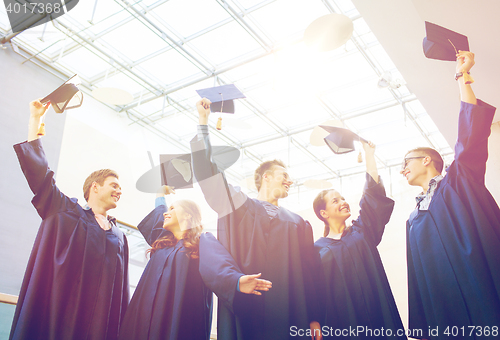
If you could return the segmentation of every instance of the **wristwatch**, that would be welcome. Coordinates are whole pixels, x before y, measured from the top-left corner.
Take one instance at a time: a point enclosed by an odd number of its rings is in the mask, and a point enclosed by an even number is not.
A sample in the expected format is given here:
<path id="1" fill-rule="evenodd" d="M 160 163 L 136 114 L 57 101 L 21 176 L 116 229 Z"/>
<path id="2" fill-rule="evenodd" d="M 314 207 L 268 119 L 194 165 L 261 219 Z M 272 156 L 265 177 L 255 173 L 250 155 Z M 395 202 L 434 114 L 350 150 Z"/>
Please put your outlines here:
<path id="1" fill-rule="evenodd" d="M 463 72 L 459 72 L 455 74 L 455 80 L 457 80 L 465 74 Z M 470 74 L 470 72 L 465 72 L 468 74 Z"/>

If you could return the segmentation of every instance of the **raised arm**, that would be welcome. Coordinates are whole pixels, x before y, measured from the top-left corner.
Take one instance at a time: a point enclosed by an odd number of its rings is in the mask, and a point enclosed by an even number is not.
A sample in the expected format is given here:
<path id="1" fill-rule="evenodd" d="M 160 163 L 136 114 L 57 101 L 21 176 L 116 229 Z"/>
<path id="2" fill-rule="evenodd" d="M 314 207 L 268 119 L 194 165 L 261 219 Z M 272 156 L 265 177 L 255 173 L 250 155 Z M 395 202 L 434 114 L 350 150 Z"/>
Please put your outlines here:
<path id="1" fill-rule="evenodd" d="M 30 142 L 42 136 L 38 134 L 40 126 L 41 126 L 43 118 L 46 112 L 50 105 L 50 101 L 44 105 L 38 100 L 34 101 L 30 102 L 29 106 L 30 108 L 30 117 L 29 124 L 28 137 L 27 141 Z"/>
<path id="2" fill-rule="evenodd" d="M 204 194 L 207 203 L 219 214 L 219 218 L 229 214 L 246 202 L 247 196 L 238 189 L 228 184 L 223 173 L 219 170 L 217 165 L 212 158 L 212 148 L 209 136 L 207 123 L 210 112 L 210 101 L 204 98 L 196 103 L 199 115 L 199 121 L 198 132 L 191 142 L 191 148 L 193 168 L 194 175 L 200 186 Z"/>
<path id="3" fill-rule="evenodd" d="M 170 201 L 165 198 L 171 194 L 175 194 L 174 188 L 164 185 L 158 188 L 155 201 L 155 208 L 139 223 L 138 228 L 141 233 L 144 237 L 148 244 L 151 245 L 160 237 L 161 237 L 167 232 L 163 229 L 164 219 L 163 213 L 167 211 Z"/>
<path id="4" fill-rule="evenodd" d="M 367 172 L 366 178 L 366 182 L 363 195 L 360 202 L 360 213 L 358 219 L 353 222 L 353 224 L 363 229 L 364 233 L 374 245 L 378 245 L 380 242 L 386 225 L 389 221 L 394 207 L 394 201 L 386 196 L 385 189 L 381 180 L 377 183 Z"/>
<path id="5" fill-rule="evenodd" d="M 457 142 L 455 146 L 455 162 L 449 169 L 449 173 L 452 174 L 456 171 L 462 175 L 472 180 L 480 183 L 484 183 L 484 177 L 486 169 L 486 163 L 488 156 L 488 138 L 491 132 L 491 125 L 496 109 L 488 104 L 476 99 L 470 84 L 466 84 L 463 76 L 458 77 L 457 80 L 460 92 L 461 104 L 458 126 L 458 135 Z M 456 71 L 465 74 L 470 71 L 474 63 L 474 53 L 461 51 L 457 55 L 457 60 Z"/>
<path id="6" fill-rule="evenodd" d="M 32 201 L 32 203 L 43 220 L 50 215 L 68 209 L 77 204 L 76 199 L 70 199 L 60 192 L 55 183 L 54 177 L 54 173 L 49 167 L 38 133 L 38 129 L 43 116 L 48 108 L 48 104 L 44 106 L 38 99 L 30 103 L 30 114 L 28 136 L 28 141 L 14 145 L 14 149 L 19 160 L 21 168 L 28 182 L 30 188 L 35 195 Z"/>
<path id="7" fill-rule="evenodd" d="M 175 192 L 174 187 L 169 186 L 165 185 L 161 185 L 157 191 L 155 203 L 155 208 L 161 205 L 166 207 L 168 209 L 171 203 L 169 198 L 171 194 L 175 194 Z"/>
<path id="8" fill-rule="evenodd" d="M 460 73 L 464 74 L 468 74 L 475 63 L 474 58 L 474 54 L 470 52 L 466 51 L 461 51 L 457 54 L 457 58 L 456 69 L 457 75 Z M 457 80 L 459 86 L 461 101 L 471 104 L 475 105 L 477 104 L 477 100 L 470 84 L 466 84 L 466 77 L 462 75 Z"/>
<path id="9" fill-rule="evenodd" d="M 379 183 L 379 177 L 377 168 L 374 153 L 375 155 L 375 145 L 371 142 L 367 142 L 369 143 L 362 142 L 363 147 L 365 152 L 366 162 L 366 171 L 372 178 L 375 182 L 375 183 Z"/>

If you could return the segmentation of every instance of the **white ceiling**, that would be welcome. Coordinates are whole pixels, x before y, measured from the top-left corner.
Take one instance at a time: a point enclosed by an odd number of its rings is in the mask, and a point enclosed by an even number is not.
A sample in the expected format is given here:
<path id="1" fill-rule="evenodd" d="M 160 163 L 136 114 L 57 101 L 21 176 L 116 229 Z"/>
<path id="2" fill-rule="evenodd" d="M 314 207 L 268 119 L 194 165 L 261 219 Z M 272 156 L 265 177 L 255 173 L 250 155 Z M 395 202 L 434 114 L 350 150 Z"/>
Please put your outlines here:
<path id="1" fill-rule="evenodd" d="M 447 117 L 440 113 L 453 114 L 449 102 L 454 103 L 457 95 L 453 78 L 453 65 L 425 60 L 419 47 L 424 34 L 423 17 L 432 7 L 444 11 L 435 1 L 418 1 L 416 6 L 409 0 L 379 1 L 341 0 L 142 0 L 132 2 L 125 0 L 79 1 L 75 9 L 45 26 L 35 27 L 12 38 L 5 10 L 0 8 L 0 36 L 11 38 L 12 46 L 22 55 L 62 78 L 78 73 L 83 81 L 83 91 L 89 93 L 99 87 L 119 87 L 135 95 L 131 105 L 113 107 L 119 115 L 123 115 L 149 132 L 163 136 L 170 148 L 165 153 L 187 152 L 196 118 L 195 103 L 199 98 L 194 90 L 234 82 L 248 98 L 236 102 L 236 115 L 223 115 L 224 129 L 220 132 L 212 129 L 212 144 L 234 146 L 242 150 L 242 158 L 227 171 L 233 182 L 248 178 L 262 160 L 281 158 L 289 165 L 298 188 L 308 179 L 334 179 L 364 172 L 364 165 L 356 162 L 357 154 L 335 155 L 326 147 L 311 146 L 309 138 L 313 128 L 327 120 L 340 119 L 344 125 L 377 144 L 379 167 L 396 167 L 407 150 L 419 146 L 433 146 L 449 158 L 452 154 L 453 133 L 446 130 Z M 346 44 L 337 50 L 320 54 L 306 48 L 301 40 L 304 30 L 314 19 L 333 12 L 345 14 L 354 21 L 354 35 Z M 481 52 L 479 39 L 473 38 L 467 28 L 430 16 L 425 18 L 469 35 L 472 49 L 477 47 L 478 65 L 474 70 L 478 91 L 488 77 L 481 74 L 494 72 L 479 63 L 490 55 Z M 404 85 L 397 89 L 377 88 L 378 78 L 387 70 Z M 210 125 L 215 126 L 218 115 L 213 113 Z M 237 129 L 243 122 L 252 129 Z M 427 113 L 431 112 L 436 125 Z M 453 1 L 463 5 L 467 1 Z"/>
<path id="2" fill-rule="evenodd" d="M 453 146 L 457 136 L 457 123 L 459 98 L 458 89 L 454 81 L 455 63 L 425 59 L 422 50 L 422 40 L 425 35 L 425 20 L 434 23 L 468 36 L 470 49 L 475 53 L 476 64 L 471 72 L 475 81 L 473 88 L 477 97 L 496 107 L 500 107 L 500 83 L 495 75 L 500 74 L 500 64 L 497 59 L 500 52 L 498 41 L 495 33 L 500 31 L 500 21 L 497 16 L 500 11 L 500 2 L 495 0 L 470 1 L 466 0 L 380 0 L 375 2 L 367 0 L 352 0 L 407 82 L 407 86 L 415 93 L 448 142 Z M 500 116 L 497 112 L 494 122 L 500 120 Z"/>

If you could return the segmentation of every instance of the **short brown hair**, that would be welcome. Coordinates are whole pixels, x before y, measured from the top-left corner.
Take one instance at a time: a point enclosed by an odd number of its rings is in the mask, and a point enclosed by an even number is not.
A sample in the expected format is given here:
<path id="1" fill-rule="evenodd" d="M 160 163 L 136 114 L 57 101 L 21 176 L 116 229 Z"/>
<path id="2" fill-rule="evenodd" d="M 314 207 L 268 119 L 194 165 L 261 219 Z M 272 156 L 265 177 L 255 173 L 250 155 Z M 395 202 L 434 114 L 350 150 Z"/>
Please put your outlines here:
<path id="1" fill-rule="evenodd" d="M 405 156 L 405 157 L 409 154 L 413 152 L 416 152 L 424 154 L 430 157 L 434 164 L 435 169 L 440 173 L 442 173 L 444 162 L 440 154 L 435 149 L 427 147 L 418 147 L 407 152 Z"/>
<path id="2" fill-rule="evenodd" d="M 91 187 L 93 182 L 95 182 L 102 186 L 104 182 L 107 177 L 112 176 L 118 179 L 119 179 L 118 175 L 114 170 L 106 169 L 103 169 L 95 171 L 88 176 L 84 183 L 83 188 L 84 197 L 87 202 L 88 202 L 90 190 Z"/>
<path id="3" fill-rule="evenodd" d="M 255 171 L 254 175 L 254 179 L 257 190 L 259 192 L 262 184 L 262 175 L 268 171 L 271 171 L 274 166 L 280 166 L 284 168 L 286 168 L 285 164 L 280 160 L 275 159 L 275 160 L 263 162 Z"/>

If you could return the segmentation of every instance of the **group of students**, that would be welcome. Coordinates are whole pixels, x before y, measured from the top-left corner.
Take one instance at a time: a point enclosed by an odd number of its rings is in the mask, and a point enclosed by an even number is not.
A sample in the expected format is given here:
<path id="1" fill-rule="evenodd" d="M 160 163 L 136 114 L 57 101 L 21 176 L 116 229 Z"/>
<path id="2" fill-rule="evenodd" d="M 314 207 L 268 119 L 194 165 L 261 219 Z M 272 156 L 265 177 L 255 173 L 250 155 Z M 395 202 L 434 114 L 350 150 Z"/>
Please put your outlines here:
<path id="1" fill-rule="evenodd" d="M 377 249 L 394 207 L 394 201 L 387 197 L 376 167 L 373 143 L 363 143 L 366 159 L 366 185 L 361 199 L 359 217 L 349 226 L 345 223 L 351 215 L 349 206 L 338 190 L 321 191 L 313 202 L 314 213 L 325 223 L 324 235 L 314 243 L 311 224 L 296 214 L 278 205 L 278 201 L 287 196 L 292 182 L 283 163 L 275 160 L 262 163 L 255 172 L 257 199 L 250 198 L 237 187 L 230 185 L 213 160 L 207 124 L 211 102 L 205 98 L 196 103 L 199 116 L 198 132 L 191 142 L 193 172 L 210 207 L 218 213 L 217 236 L 202 232 L 200 209 L 194 201 L 181 199 L 167 206 L 165 197 L 174 193 L 172 188 L 163 186 L 159 189 L 154 210 L 137 226 L 148 243 L 150 259 L 129 303 L 127 240 L 107 211 L 117 206 L 121 191 L 117 173 L 102 169 L 91 174 L 84 183 L 85 208 L 61 193 L 56 186 L 37 133 L 41 119 L 48 107 L 37 101 L 31 102 L 28 141 L 14 146 L 23 172 L 34 195 L 32 202 L 42 219 L 20 292 L 9 339 L 209 339 L 211 327 L 212 292 L 218 296 L 217 339 L 271 339 L 343 337 L 356 339 L 407 338 Z M 425 339 L 449 338 L 443 333 L 446 327 L 466 328 L 458 338 L 484 338 L 469 327 L 500 327 L 500 209 L 484 185 L 488 138 L 495 108 L 475 98 L 471 88 L 458 74 L 469 72 L 474 63 L 474 54 L 460 51 L 457 55 L 457 79 L 462 100 L 454 162 L 448 167 L 446 176 L 442 177 L 443 159 L 431 148 L 416 148 L 405 155 L 401 172 L 410 185 L 422 187 L 423 191 L 407 223 L 407 245 L 409 308 L 409 329 L 423 330 L 410 336 Z"/>

